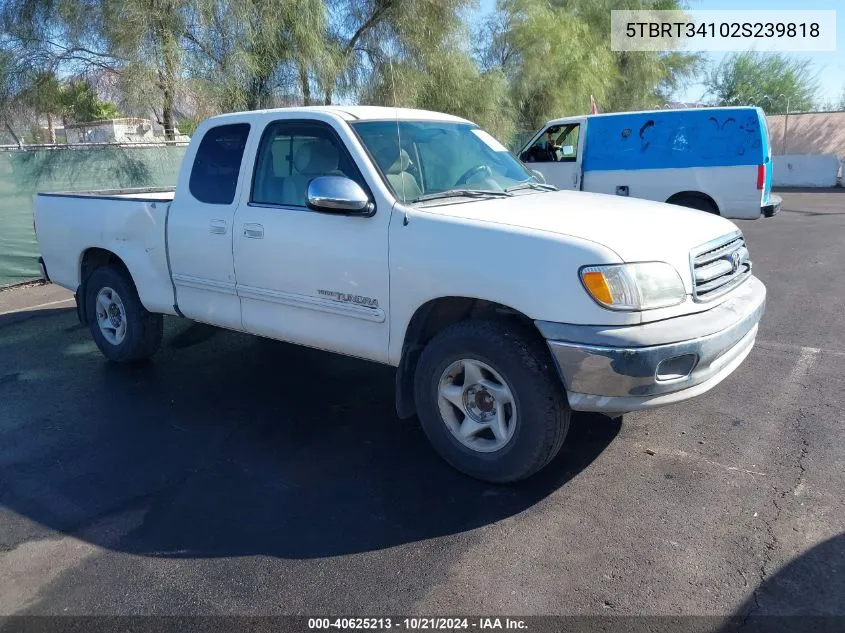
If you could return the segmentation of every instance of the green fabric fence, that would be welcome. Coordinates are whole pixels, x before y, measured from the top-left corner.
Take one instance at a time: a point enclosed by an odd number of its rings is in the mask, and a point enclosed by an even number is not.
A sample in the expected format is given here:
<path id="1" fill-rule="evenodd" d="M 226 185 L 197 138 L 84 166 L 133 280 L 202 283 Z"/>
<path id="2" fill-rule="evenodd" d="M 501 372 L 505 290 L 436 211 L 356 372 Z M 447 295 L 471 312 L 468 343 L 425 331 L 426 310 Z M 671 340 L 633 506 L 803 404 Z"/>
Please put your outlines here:
<path id="1" fill-rule="evenodd" d="M 39 277 L 37 262 L 38 249 L 33 230 L 33 196 L 39 192 L 74 191 L 142 187 L 170 187 L 175 185 L 186 146 L 132 146 L 104 145 L 87 147 L 81 146 L 40 149 L 10 150 L 0 152 L 0 287 Z"/>

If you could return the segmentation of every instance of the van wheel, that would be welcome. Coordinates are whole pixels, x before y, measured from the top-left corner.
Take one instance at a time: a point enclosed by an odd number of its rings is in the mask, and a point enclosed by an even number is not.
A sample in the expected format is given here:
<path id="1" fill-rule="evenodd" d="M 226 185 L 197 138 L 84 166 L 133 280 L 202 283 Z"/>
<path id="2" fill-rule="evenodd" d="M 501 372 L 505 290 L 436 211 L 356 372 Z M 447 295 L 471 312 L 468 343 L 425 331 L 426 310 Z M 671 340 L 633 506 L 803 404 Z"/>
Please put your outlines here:
<path id="1" fill-rule="evenodd" d="M 163 319 L 161 315 L 148 312 L 141 303 L 130 275 L 122 269 L 111 266 L 96 268 L 86 283 L 86 313 L 90 330 L 94 340 L 103 355 L 111 361 L 126 363 L 147 359 L 157 351 L 161 344 L 163 333 Z"/>
<path id="2" fill-rule="evenodd" d="M 703 197 L 686 195 L 674 199 L 670 199 L 669 203 L 703 211 L 714 214 L 719 215 L 718 209 L 716 207 L 713 203 Z"/>
<path id="3" fill-rule="evenodd" d="M 422 352 L 415 374 L 415 395 L 417 410 L 424 432 L 439 455 L 456 469 L 478 479 L 497 483 L 514 482 L 528 477 L 546 466 L 559 451 L 569 428 L 570 412 L 563 390 L 544 344 L 529 333 L 523 333 L 502 323 L 487 321 L 464 321 L 446 329 L 429 342 Z"/>

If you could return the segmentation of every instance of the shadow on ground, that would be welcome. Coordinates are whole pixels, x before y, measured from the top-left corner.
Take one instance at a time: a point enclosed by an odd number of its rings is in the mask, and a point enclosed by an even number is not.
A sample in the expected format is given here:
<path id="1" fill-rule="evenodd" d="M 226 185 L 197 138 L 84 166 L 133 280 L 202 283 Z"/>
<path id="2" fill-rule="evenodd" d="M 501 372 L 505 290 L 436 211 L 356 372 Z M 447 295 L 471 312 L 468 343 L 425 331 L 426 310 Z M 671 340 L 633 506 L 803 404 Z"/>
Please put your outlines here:
<path id="1" fill-rule="evenodd" d="M 721 629 L 720 633 L 739 631 L 746 633 L 791 633 L 797 631 L 809 631 L 824 633 L 839 633 L 845 629 L 845 532 L 819 544 L 794 559 L 763 581 L 755 590 L 751 598 L 738 609 L 730 624 Z"/>
<path id="2" fill-rule="evenodd" d="M 617 435 L 620 423 L 600 416 L 575 416 L 561 455 L 543 473 L 524 483 L 507 487 L 487 485 L 458 474 L 435 456 L 415 420 L 399 421 L 394 413 L 392 368 L 169 319 L 164 348 L 152 362 L 141 366 L 110 365 L 99 356 L 85 332 L 68 316 L 39 322 L 47 329 L 23 351 L 19 344 L 0 374 L 13 376 L 0 388 L 0 503 L 23 517 L 112 549 L 145 555 L 177 557 L 209 557 L 260 554 L 291 558 L 315 558 L 375 550 L 469 530 L 512 516 L 534 505 L 588 466 Z M 143 518 L 117 538 L 108 530 L 91 529 L 102 519 L 134 511 Z M 3 330 L 31 328 L 35 321 Z"/>
<path id="3" fill-rule="evenodd" d="M 21 310 L 0 315 L 0 327 L 22 322 L 33 318 L 49 316 L 54 316 L 61 314 L 75 313 L 76 307 L 70 307 L 66 308 L 38 309 Z"/>

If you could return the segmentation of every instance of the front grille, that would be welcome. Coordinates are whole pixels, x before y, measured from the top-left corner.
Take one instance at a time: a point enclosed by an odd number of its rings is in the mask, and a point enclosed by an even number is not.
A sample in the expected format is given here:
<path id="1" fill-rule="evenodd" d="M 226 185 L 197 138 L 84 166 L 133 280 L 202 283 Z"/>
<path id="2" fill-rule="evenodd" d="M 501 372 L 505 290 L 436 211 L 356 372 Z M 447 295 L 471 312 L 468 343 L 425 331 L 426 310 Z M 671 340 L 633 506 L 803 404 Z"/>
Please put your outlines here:
<path id="1" fill-rule="evenodd" d="M 691 252 L 691 264 L 693 279 L 693 294 L 696 301 L 709 301 L 728 292 L 742 283 L 751 275 L 752 265 L 744 238 L 740 231 L 706 243 Z"/>

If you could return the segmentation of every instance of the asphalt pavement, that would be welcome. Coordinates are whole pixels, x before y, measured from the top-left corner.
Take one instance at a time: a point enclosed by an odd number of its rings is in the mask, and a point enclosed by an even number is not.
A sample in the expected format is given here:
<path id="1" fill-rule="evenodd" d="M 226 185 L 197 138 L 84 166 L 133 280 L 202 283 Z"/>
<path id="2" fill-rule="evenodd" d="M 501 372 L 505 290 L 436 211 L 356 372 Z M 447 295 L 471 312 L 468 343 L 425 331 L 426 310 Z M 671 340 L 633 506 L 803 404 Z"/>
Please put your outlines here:
<path id="1" fill-rule="evenodd" d="M 429 447 L 415 419 L 400 422 L 394 412 L 392 368 L 167 318 L 164 347 L 151 363 L 133 367 L 111 365 L 101 357 L 61 288 L 41 286 L 0 292 L 0 615 L 21 614 L 307 614 L 695 615 L 699 616 L 838 615 L 845 622 L 845 190 L 783 193 L 784 209 L 776 218 L 737 222 L 746 235 L 756 273 L 768 287 L 768 303 L 755 348 L 740 368 L 713 391 L 680 405 L 625 416 L 621 422 L 595 415 L 576 415 L 560 457 L 538 477 L 514 486 L 487 485 L 462 476 L 440 461 Z"/>

